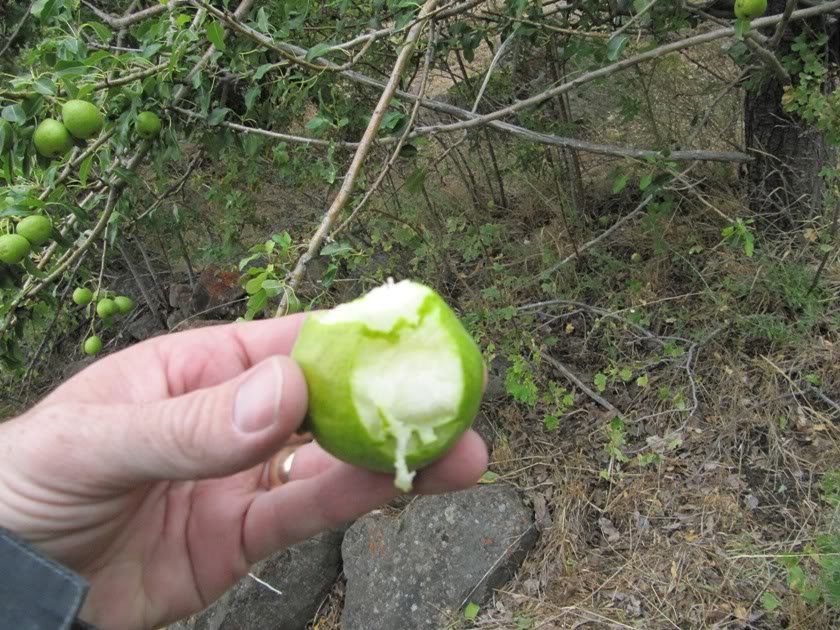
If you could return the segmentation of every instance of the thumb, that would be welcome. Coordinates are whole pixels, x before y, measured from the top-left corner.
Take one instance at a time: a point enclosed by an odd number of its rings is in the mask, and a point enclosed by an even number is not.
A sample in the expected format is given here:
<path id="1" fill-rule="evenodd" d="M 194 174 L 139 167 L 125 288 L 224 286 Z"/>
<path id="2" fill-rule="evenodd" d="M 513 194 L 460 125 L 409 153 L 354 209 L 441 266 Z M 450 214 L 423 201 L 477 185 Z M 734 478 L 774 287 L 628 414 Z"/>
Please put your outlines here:
<path id="1" fill-rule="evenodd" d="M 122 442 L 126 447 L 120 468 L 136 482 L 165 479 L 193 479 L 225 476 L 245 469 L 269 458 L 301 424 L 307 408 L 307 387 L 301 370 L 293 360 L 284 356 L 274 356 L 263 361 L 237 377 L 219 385 L 158 402 L 131 408 L 130 413 L 135 416 L 130 422 L 132 439 Z"/>

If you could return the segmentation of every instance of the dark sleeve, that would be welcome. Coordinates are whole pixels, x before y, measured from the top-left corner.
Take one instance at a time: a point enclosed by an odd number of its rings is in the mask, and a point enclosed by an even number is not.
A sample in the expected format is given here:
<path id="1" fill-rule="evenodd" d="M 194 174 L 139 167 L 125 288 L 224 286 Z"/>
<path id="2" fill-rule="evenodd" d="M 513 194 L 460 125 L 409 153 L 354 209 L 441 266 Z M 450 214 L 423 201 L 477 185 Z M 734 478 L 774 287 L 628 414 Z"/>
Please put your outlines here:
<path id="1" fill-rule="evenodd" d="M 88 590 L 88 584 L 84 579 L 34 549 L 7 530 L 0 528 L 0 630 L 85 630 L 93 627 L 75 619 Z"/>

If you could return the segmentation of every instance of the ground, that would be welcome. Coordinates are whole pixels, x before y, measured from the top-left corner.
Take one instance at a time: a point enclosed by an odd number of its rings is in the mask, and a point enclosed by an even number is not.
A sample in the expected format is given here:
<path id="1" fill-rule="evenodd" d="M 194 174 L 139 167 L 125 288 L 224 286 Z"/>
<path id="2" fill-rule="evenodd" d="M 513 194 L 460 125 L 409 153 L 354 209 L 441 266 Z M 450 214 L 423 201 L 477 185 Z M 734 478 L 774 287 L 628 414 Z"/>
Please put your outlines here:
<path id="1" fill-rule="evenodd" d="M 458 165 L 430 168 L 425 181 L 392 195 L 390 183 L 345 235 L 355 253 L 340 258 L 336 284 L 319 286 L 322 264 L 303 294 L 323 307 L 357 294 L 388 274 L 430 281 L 457 308 L 480 343 L 502 388 L 483 403 L 490 427 L 490 482 L 511 484 L 522 491 L 537 518 L 541 537 L 513 581 L 501 589 L 464 628 L 837 628 L 840 618 L 810 586 L 827 586 L 817 578 L 819 536 L 837 526 L 836 506 L 823 481 L 840 466 L 838 422 L 840 418 L 840 315 L 836 305 L 840 268 L 835 253 L 811 291 L 820 256 L 815 236 L 825 222 L 820 216 L 783 235 L 768 228 L 746 208 L 735 168 L 729 165 L 696 165 L 689 186 L 674 180 L 668 193 L 597 244 L 586 246 L 643 200 L 638 184 L 648 165 L 627 164 L 631 184 L 616 193 L 614 169 L 621 161 L 580 155 L 586 200 L 575 208 L 555 185 L 545 150 L 491 135 L 464 149 Z M 182 197 L 199 218 L 187 236 L 197 268 L 211 262 L 234 269 L 244 252 L 232 234 L 249 246 L 284 230 L 303 243 L 329 197 L 329 186 L 291 188 L 267 166 L 259 182 L 240 183 L 235 203 L 214 192 L 223 166 L 206 162 Z M 684 122 L 717 94 L 697 81 L 665 103 L 643 98 L 654 80 L 685 86 L 684 75 L 708 59 L 671 61 L 619 95 L 607 85 L 593 86 L 579 100 L 580 134 L 630 145 L 657 134 L 673 139 L 694 133 Z M 697 146 L 725 149 L 738 142 L 738 96 L 733 94 L 696 138 Z M 320 630 L 338 628 L 344 583 L 340 580 L 312 625 Z M 398 165 L 394 181 L 400 187 L 444 149 L 434 144 L 422 148 L 420 161 Z M 633 96 L 652 111 L 634 124 L 624 124 L 616 109 L 619 97 Z M 509 204 L 506 209 L 490 199 L 499 196 L 487 143 L 494 145 Z M 72 335 L 50 364 L 58 367 L 78 357 L 78 342 Z M 184 269 L 173 252 L 155 251 L 159 269 Z M 742 235 L 723 236 L 736 219 L 748 222 Z M 539 275 L 578 250 L 583 253 L 551 274 Z M 479 183 L 478 200 L 471 194 L 469 171 Z M 754 252 L 745 247 L 747 233 L 755 235 Z M 54 383 L 33 387 L 38 395 Z"/>

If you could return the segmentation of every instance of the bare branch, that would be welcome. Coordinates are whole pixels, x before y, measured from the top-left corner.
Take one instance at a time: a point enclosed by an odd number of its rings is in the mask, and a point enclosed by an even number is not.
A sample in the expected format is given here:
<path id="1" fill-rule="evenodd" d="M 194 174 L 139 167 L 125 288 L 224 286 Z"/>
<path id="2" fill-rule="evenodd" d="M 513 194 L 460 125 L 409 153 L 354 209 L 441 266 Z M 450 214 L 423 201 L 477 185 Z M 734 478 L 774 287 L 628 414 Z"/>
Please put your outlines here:
<path id="1" fill-rule="evenodd" d="M 427 0 L 418 15 L 418 22 L 410 29 L 392 70 L 390 77 L 375 109 L 348 171 L 332 204 L 324 216 L 320 225 L 310 241 L 306 253 L 299 258 L 290 276 L 288 284 L 292 290 L 296 290 L 302 279 L 308 261 L 316 255 L 329 231 L 349 199 L 353 187 L 397 88 L 403 71 L 413 51 L 425 23 L 419 20 L 427 15 L 437 5 L 437 0 Z M 284 293 L 278 312 L 283 312 L 288 301 L 288 293 Z"/>
<path id="2" fill-rule="evenodd" d="M 485 115 L 476 117 L 470 120 L 439 127 L 437 132 L 448 132 L 460 129 L 477 127 L 539 105 L 548 100 L 566 92 L 570 92 L 584 84 L 613 75 L 618 72 L 673 52 L 705 44 L 736 34 L 735 27 L 726 27 L 673 42 L 581 75 L 564 84 Z M 800 20 L 827 13 L 840 8 L 840 0 L 836 0 L 811 8 L 793 12 L 790 17 L 791 20 Z M 782 16 L 778 15 L 754 20 L 752 24 L 755 29 L 771 26 L 782 21 Z"/>
<path id="3" fill-rule="evenodd" d="M 29 278 L 20 292 L 11 300 L 8 311 L 0 327 L 1 336 L 16 319 L 16 310 L 25 298 L 31 297 L 59 278 L 70 265 L 83 259 L 97 237 L 104 231 L 118 197 L 125 185 L 125 180 L 119 179 L 109 184 L 110 189 L 106 206 L 91 234 L 76 250 L 68 250 L 51 273 L 45 278 L 35 282 L 33 277 Z M 186 95 L 190 89 L 191 78 L 207 64 L 215 50 L 215 46 L 211 45 L 188 73 L 186 81 L 173 96 L 170 105 L 177 105 Z M 145 140 L 140 145 L 132 158 L 125 167 L 130 171 L 135 170 L 152 146 L 152 140 Z M 238 18 L 244 16 L 253 4 L 254 0 L 242 0 L 234 14 Z M 45 265 L 56 250 L 54 244 L 44 254 L 41 262 Z M 90 192 L 82 203 L 84 204 L 107 187 L 106 186 Z M 75 223 L 75 214 L 65 227 L 69 230 Z M 113 174 L 113 170 L 119 162 L 115 161 L 109 174 Z"/>
<path id="4" fill-rule="evenodd" d="M 783 35 L 792 14 L 796 8 L 799 0 L 787 0 L 784 12 L 782 16 L 782 20 L 778 23 L 775 32 L 773 36 L 767 45 L 768 49 L 772 50 L 778 47 L 781 42 Z"/>
<path id="5" fill-rule="evenodd" d="M 642 212 L 647 205 L 652 201 L 652 197 L 648 196 L 630 213 L 623 217 L 597 237 L 581 246 L 574 252 L 558 263 L 554 265 L 544 272 L 544 274 L 550 274 L 558 270 L 579 256 L 583 252 L 601 242 L 625 224 Z"/>
<path id="6" fill-rule="evenodd" d="M 358 148 L 359 142 L 330 141 L 312 138 L 281 133 L 259 128 L 252 127 L 230 122 L 224 121 L 217 124 L 219 126 L 246 133 L 260 135 L 283 141 L 299 143 L 325 147 L 336 146 L 347 148 Z M 174 106 L 169 108 L 183 115 L 196 120 L 207 121 L 207 117 L 197 112 L 179 107 Z"/>
<path id="7" fill-rule="evenodd" d="M 332 234 L 333 238 L 349 224 L 364 207 L 371 197 L 375 193 L 398 158 L 401 150 L 407 138 L 419 112 L 420 104 L 418 99 L 415 103 L 404 131 L 386 164 L 384 166 L 376 179 L 366 192 L 364 196 L 352 211 L 349 216 Z M 420 98 L 424 97 L 427 88 L 436 46 L 436 23 L 432 21 L 429 28 L 429 39 L 418 94 Z"/>
<path id="8" fill-rule="evenodd" d="M 102 20 L 113 28 L 123 28 L 157 16 L 170 10 L 169 4 L 157 4 L 151 7 L 126 16 L 120 17 L 113 16 L 101 10 L 86 0 L 82 0 L 83 4 L 96 14 Z M 186 4 L 185 0 L 173 0 L 175 4 Z"/>
<path id="9" fill-rule="evenodd" d="M 616 407 L 585 384 L 578 376 L 562 363 L 544 351 L 540 353 L 542 358 L 550 364 L 566 378 L 588 395 L 592 399 L 604 408 L 619 417 L 624 416 Z"/>
<path id="10" fill-rule="evenodd" d="M 26 9 L 22 17 L 16 26 L 14 30 L 9 36 L 0 51 L 0 57 L 3 57 L 17 37 L 28 18 L 35 3 L 35 0 L 33 0 Z"/>

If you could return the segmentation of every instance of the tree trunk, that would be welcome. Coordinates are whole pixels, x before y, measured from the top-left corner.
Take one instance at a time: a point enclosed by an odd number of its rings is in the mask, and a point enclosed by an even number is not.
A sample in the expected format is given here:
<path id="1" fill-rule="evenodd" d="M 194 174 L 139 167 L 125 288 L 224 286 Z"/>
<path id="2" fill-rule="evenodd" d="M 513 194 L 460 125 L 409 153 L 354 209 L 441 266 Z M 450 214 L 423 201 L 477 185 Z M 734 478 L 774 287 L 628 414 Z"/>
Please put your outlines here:
<path id="1" fill-rule="evenodd" d="M 833 162 L 836 155 L 836 148 L 829 146 L 820 130 L 804 121 L 795 113 L 786 113 L 782 107 L 783 85 L 776 76 L 767 73 L 761 82 L 746 94 L 744 104 L 745 139 L 747 150 L 755 160 L 746 167 L 753 209 L 769 217 L 775 215 L 777 224 L 788 225 L 807 218 L 820 211 L 824 184 L 818 173 L 823 166 Z M 798 22 L 790 24 L 777 52 L 781 58 L 789 54 L 792 41 L 805 27 L 817 34 L 830 27 L 832 31 L 825 53 L 833 63 L 838 59 L 838 29 L 821 18 L 806 24 Z M 782 13 L 786 0 L 770 0 L 768 14 Z"/>

